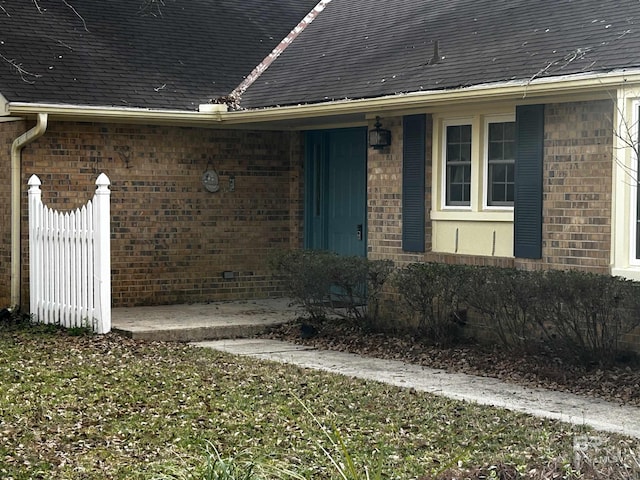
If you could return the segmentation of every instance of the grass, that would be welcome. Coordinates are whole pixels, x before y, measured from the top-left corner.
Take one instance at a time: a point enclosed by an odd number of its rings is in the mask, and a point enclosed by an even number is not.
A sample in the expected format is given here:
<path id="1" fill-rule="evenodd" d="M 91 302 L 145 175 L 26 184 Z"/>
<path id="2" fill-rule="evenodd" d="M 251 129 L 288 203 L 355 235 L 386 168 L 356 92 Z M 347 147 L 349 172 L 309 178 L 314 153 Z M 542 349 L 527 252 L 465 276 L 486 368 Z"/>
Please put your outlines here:
<path id="1" fill-rule="evenodd" d="M 251 465 L 258 464 L 295 472 L 301 478 L 326 479 L 341 478 L 327 454 L 340 465 L 346 451 L 355 469 L 373 471 L 380 467 L 382 479 L 427 478 L 450 467 L 466 469 L 482 465 L 509 464 L 524 472 L 551 462 L 569 463 L 573 458 L 573 438 L 584 434 L 586 429 L 515 413 L 442 398 L 405 389 L 277 364 L 242 358 L 185 345 L 140 343 L 117 336 L 71 336 L 63 332 L 35 328 L 0 331 L 0 478 L 117 479 L 196 478 L 204 460 L 214 451 L 219 463 L 228 458 Z M 617 436 L 607 436 L 609 444 L 639 450 L 637 442 Z"/>

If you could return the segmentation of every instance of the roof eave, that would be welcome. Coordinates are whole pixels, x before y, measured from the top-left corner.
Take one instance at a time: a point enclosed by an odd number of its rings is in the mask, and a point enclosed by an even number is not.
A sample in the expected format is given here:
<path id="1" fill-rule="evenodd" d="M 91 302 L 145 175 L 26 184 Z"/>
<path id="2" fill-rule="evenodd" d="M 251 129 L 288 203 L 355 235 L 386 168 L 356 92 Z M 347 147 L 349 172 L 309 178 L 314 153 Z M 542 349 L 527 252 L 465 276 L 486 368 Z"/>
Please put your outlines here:
<path id="1" fill-rule="evenodd" d="M 225 105 L 203 105 L 199 111 L 161 110 L 136 108 L 106 107 L 18 102 L 7 102 L 4 112 L 0 109 L 0 115 L 28 116 L 46 112 L 52 117 L 64 120 L 122 122 L 216 127 L 235 126 L 328 116 L 358 114 L 417 108 L 425 109 L 468 102 L 509 100 L 529 103 L 546 96 L 565 96 L 617 89 L 625 85 L 640 84 L 640 68 L 621 71 L 600 72 L 525 80 L 517 80 L 444 90 L 422 91 L 355 100 L 347 99 L 317 103 L 234 111 L 226 111 Z M 0 95 L 0 107 L 4 99 Z"/>

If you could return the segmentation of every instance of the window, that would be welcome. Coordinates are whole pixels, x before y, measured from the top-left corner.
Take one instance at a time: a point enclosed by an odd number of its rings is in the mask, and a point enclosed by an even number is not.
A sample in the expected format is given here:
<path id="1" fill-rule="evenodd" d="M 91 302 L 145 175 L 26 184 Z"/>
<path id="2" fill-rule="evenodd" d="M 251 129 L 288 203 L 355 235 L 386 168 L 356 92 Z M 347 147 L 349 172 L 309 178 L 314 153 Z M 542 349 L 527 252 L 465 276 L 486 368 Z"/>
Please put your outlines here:
<path id="1" fill-rule="evenodd" d="M 469 206 L 471 199 L 471 125 L 450 125 L 446 127 L 446 205 L 451 206 Z"/>
<path id="2" fill-rule="evenodd" d="M 634 191 L 635 197 L 635 207 L 636 211 L 635 220 L 635 246 L 636 260 L 640 259 L 640 195 L 638 195 L 638 190 L 640 187 L 640 179 L 638 173 L 640 170 L 640 157 L 638 153 L 640 142 L 640 129 L 638 129 L 638 119 L 640 119 L 640 106 L 636 102 L 635 109 L 636 116 L 634 120 L 635 131 L 629 132 L 633 139 L 632 144 L 634 168 L 632 171 L 635 172 L 634 178 L 635 187 Z"/>
<path id="3" fill-rule="evenodd" d="M 513 206 L 514 198 L 515 149 L 515 122 L 502 122 L 500 123 L 489 123 L 487 137 L 487 163 L 488 167 L 487 176 L 487 206 Z"/>

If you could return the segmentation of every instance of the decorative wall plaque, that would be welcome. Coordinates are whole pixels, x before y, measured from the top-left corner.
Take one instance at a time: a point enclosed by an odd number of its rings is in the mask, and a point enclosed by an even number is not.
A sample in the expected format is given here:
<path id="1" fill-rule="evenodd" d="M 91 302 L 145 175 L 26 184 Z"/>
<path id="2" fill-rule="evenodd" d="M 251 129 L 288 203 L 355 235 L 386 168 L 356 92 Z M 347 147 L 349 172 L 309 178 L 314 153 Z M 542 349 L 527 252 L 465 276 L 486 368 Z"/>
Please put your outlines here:
<path id="1" fill-rule="evenodd" d="M 204 172 L 202 178 L 202 182 L 206 190 L 210 192 L 217 192 L 220 188 L 219 182 L 219 178 L 217 172 L 213 170 L 208 170 Z"/>

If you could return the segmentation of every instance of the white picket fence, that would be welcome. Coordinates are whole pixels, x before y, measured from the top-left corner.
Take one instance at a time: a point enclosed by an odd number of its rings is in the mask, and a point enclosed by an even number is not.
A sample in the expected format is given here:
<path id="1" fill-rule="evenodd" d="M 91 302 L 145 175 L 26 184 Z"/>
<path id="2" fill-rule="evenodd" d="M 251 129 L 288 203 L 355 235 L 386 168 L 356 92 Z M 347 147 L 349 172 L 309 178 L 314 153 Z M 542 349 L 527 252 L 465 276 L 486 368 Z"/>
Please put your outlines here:
<path id="1" fill-rule="evenodd" d="M 77 327 L 89 327 L 99 334 L 109 333 L 111 326 L 110 230 L 110 180 L 101 172 L 96 181 L 97 189 L 93 199 L 84 206 L 71 212 L 54 211 L 43 204 L 41 198 L 40 179 L 34 174 L 29 180 L 29 225 L 30 311 L 36 322 L 59 324 L 68 328 Z"/>

